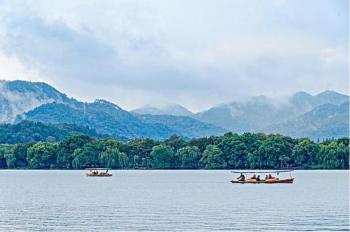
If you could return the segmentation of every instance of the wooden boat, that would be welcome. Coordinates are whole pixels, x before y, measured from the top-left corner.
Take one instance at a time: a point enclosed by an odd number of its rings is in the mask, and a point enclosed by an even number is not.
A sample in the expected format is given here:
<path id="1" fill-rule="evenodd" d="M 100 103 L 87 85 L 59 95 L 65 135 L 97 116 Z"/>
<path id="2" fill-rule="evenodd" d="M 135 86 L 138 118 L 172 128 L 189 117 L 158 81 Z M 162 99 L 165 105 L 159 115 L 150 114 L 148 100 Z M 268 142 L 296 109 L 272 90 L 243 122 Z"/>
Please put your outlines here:
<path id="1" fill-rule="evenodd" d="M 255 178 L 250 178 L 243 180 L 237 179 L 239 180 L 232 180 L 229 182 L 236 184 L 280 184 L 284 183 L 286 184 L 290 184 L 294 183 L 294 178 L 292 178 L 291 173 L 294 170 L 277 170 L 275 171 L 232 171 L 232 173 L 240 173 L 241 175 L 248 174 L 254 174 L 254 176 L 258 173 L 262 173 L 269 174 L 270 177 L 268 178 L 258 180 Z M 276 173 L 278 176 L 280 172 L 281 173 L 286 173 L 286 172 L 290 174 L 290 178 L 286 178 L 282 179 L 276 177 L 272 177 L 271 174 L 272 173 Z"/>
<path id="2" fill-rule="evenodd" d="M 87 175 L 85 176 L 94 177 L 110 177 L 113 175 L 110 173 L 108 173 L 108 169 L 106 168 L 88 168 L 89 172 L 85 174 Z"/>
<path id="3" fill-rule="evenodd" d="M 248 179 L 244 181 L 236 181 L 232 180 L 231 183 L 247 184 L 274 184 L 281 183 L 292 184 L 294 182 L 294 178 L 282 179 L 274 178 L 276 179 L 270 179 L 257 181 L 256 179 Z"/>

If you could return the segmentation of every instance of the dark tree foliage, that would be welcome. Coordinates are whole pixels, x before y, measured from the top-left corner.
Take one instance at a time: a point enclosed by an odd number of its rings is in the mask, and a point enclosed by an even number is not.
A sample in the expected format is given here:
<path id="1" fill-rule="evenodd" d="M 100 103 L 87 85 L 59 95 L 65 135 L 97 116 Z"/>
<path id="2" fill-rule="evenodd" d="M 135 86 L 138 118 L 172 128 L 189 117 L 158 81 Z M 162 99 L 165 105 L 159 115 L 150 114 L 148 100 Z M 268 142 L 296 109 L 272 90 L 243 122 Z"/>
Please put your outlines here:
<path id="1" fill-rule="evenodd" d="M 27 153 L 27 158 L 28 166 L 31 168 L 50 168 L 55 167 L 56 162 L 57 150 L 57 144 L 46 142 L 40 142 L 35 144 L 34 144 L 28 148 Z"/>
<path id="2" fill-rule="evenodd" d="M 71 135 L 84 134 L 95 138 L 99 138 L 108 137 L 105 135 L 99 134 L 94 130 L 87 127 L 74 125 L 75 124 L 45 124 L 38 122 L 27 121 L 23 121 L 17 124 L 4 124 L 0 125 L 0 144 L 13 144 L 35 142 L 53 142 L 60 141 L 66 137 Z"/>
<path id="3" fill-rule="evenodd" d="M 189 169 L 196 168 L 200 167 L 199 162 L 201 158 L 201 154 L 199 148 L 195 146 L 184 146 L 186 147 L 179 148 L 177 151 L 178 161 L 179 159 L 180 164 L 180 168 Z"/>
<path id="4" fill-rule="evenodd" d="M 178 162 L 177 162 L 174 150 L 173 148 L 165 144 L 159 144 L 161 145 L 154 146 L 152 149 L 151 155 L 153 162 L 152 166 L 157 169 L 167 169 L 174 168 L 176 167 Z"/>
<path id="5" fill-rule="evenodd" d="M 72 162 L 74 158 L 73 153 L 74 153 L 76 149 L 83 147 L 86 143 L 91 142 L 91 138 L 85 135 L 76 135 L 78 136 L 73 136 L 67 137 L 62 141 L 59 144 L 57 151 L 57 166 L 61 168 L 71 168 L 72 166 Z"/>
<path id="6" fill-rule="evenodd" d="M 211 169 L 279 169 L 288 168 L 311 169 L 349 169 L 349 138 L 332 139 L 321 142 L 315 142 L 307 138 L 295 139 L 277 134 L 267 135 L 260 133 L 256 134 L 250 133 L 238 134 L 228 133 L 223 136 L 214 136 L 194 139 L 187 141 L 175 135 L 164 141 L 157 141 L 150 139 L 136 139 L 125 142 L 109 139 L 98 139 L 83 135 L 73 135 L 65 137 L 59 142 L 52 141 L 11 144 L 0 144 L 0 168 L 54 168 L 77 169 L 93 167 L 104 167 L 120 169 L 132 168 L 139 169 L 196 169 L 200 168 Z"/>

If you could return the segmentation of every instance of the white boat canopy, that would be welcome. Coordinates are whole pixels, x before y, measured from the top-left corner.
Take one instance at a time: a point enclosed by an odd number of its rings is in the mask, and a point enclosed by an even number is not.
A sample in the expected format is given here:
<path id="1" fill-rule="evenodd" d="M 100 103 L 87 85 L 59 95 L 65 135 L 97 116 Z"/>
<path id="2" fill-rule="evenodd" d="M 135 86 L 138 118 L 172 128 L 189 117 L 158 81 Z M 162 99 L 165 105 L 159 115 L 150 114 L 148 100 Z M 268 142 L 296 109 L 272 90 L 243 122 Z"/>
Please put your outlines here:
<path id="1" fill-rule="evenodd" d="M 293 170 L 274 170 L 258 171 L 254 171 L 248 170 L 250 171 L 230 171 L 233 173 L 244 173 L 248 174 L 261 173 L 277 173 L 290 172 L 295 171 Z"/>

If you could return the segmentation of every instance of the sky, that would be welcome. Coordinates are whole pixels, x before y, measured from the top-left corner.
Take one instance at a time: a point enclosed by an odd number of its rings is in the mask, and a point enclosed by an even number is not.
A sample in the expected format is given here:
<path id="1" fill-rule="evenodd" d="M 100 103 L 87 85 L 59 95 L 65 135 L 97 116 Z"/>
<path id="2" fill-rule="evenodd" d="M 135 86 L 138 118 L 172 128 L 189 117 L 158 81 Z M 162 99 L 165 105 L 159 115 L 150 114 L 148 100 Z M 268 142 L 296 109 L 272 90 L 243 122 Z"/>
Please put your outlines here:
<path id="1" fill-rule="evenodd" d="M 128 110 L 147 105 L 156 105 L 170 103 L 178 103 L 194 111 L 202 110 L 217 104 L 245 99 L 254 96 L 264 95 L 278 99 L 285 98 L 297 91 L 305 91 L 314 94 L 327 90 L 333 90 L 343 93 L 348 93 L 348 46 L 349 8 L 347 0 L 148 0 L 62 0 L 58 1 L 24 0 L 0 0 L 0 79 L 11 80 L 19 79 L 34 81 L 44 81 L 70 96 L 85 101 L 92 101 L 97 98 L 109 100 Z"/>

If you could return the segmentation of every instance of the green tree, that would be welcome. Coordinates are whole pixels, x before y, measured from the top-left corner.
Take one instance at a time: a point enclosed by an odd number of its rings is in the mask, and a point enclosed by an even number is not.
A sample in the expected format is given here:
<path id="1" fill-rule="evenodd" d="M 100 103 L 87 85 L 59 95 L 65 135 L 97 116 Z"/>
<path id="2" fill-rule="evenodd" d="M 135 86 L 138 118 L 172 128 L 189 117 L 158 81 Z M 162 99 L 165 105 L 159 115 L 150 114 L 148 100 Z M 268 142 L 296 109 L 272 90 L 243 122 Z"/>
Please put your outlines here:
<path id="1" fill-rule="evenodd" d="M 27 155 L 28 148 L 34 144 L 16 144 L 14 147 L 13 153 L 14 153 L 16 159 L 15 162 L 15 166 L 18 167 L 26 167 L 28 166 Z"/>
<path id="2" fill-rule="evenodd" d="M 0 144 L 0 168 L 6 168 L 7 166 L 6 162 L 5 153 L 7 152 L 6 150 L 8 147 L 8 145 L 4 145 Z"/>
<path id="3" fill-rule="evenodd" d="M 83 148 L 84 145 L 90 142 L 91 142 L 91 138 L 85 135 L 77 135 L 75 136 L 71 136 L 67 137 L 62 141 L 59 143 L 57 153 L 57 162 L 59 167 L 62 168 L 72 168 L 72 162 L 74 158 L 73 154 L 75 150 L 79 148 Z"/>
<path id="4" fill-rule="evenodd" d="M 15 168 L 15 164 L 16 160 L 15 154 L 12 152 L 8 153 L 5 154 L 6 162 L 8 168 Z"/>
<path id="5" fill-rule="evenodd" d="M 292 153 L 292 159 L 295 167 L 306 168 L 310 167 L 319 166 L 318 159 L 318 155 L 320 151 L 320 146 L 309 139 L 308 138 L 304 138 L 299 141 L 297 145 L 294 146 Z"/>
<path id="6" fill-rule="evenodd" d="M 183 168 L 187 169 L 194 168 L 198 168 L 199 164 L 199 161 L 201 157 L 200 151 L 199 151 L 198 147 L 194 146 L 185 146 L 187 147 L 180 148 L 177 152 L 177 156 L 179 157 L 180 163 L 180 167 Z"/>
<path id="7" fill-rule="evenodd" d="M 100 162 L 104 167 L 113 168 L 120 168 L 121 166 L 120 161 L 120 157 L 127 154 L 123 153 L 123 154 L 117 149 L 119 148 L 108 148 L 100 154 Z"/>
<path id="8" fill-rule="evenodd" d="M 143 166 L 148 164 L 146 163 L 141 160 L 149 158 L 153 147 L 159 144 L 160 143 L 150 139 L 135 139 L 130 141 L 127 144 L 127 146 L 123 147 L 124 148 L 120 150 L 128 154 L 130 162 L 131 162 L 131 167 L 141 167 L 146 168 L 149 166 Z"/>
<path id="9" fill-rule="evenodd" d="M 158 169 L 165 169 L 174 168 L 175 159 L 176 159 L 174 150 L 173 148 L 169 146 L 164 144 L 159 144 L 161 145 L 157 145 L 152 148 L 151 157 L 153 158 L 153 162 L 152 167 Z"/>
<path id="10" fill-rule="evenodd" d="M 342 144 L 338 145 L 336 142 L 332 142 L 327 145 L 321 145 L 320 157 L 319 158 L 323 168 L 330 169 L 349 168 L 349 147 Z"/>
<path id="11" fill-rule="evenodd" d="M 15 168 L 15 164 L 16 158 L 13 152 L 14 147 L 11 145 L 0 145 L 0 167 Z"/>
<path id="12" fill-rule="evenodd" d="M 214 145 L 208 145 L 203 153 L 203 155 L 200 161 L 204 166 L 207 169 L 217 169 L 224 168 L 226 167 L 226 163 L 224 158 L 224 154 L 223 153 L 218 146 Z"/>
<path id="13" fill-rule="evenodd" d="M 201 153 L 203 153 L 207 146 L 210 145 L 218 145 L 221 141 L 222 137 L 220 136 L 209 136 L 211 137 L 195 138 L 194 138 L 188 142 L 188 146 L 194 146 L 198 147 Z"/>
<path id="14" fill-rule="evenodd" d="M 256 154 L 259 156 L 260 163 L 259 168 L 282 168 L 281 166 L 281 162 L 280 158 L 281 156 L 285 156 L 290 157 L 292 154 L 293 143 L 289 140 L 289 138 L 281 136 L 282 135 L 270 135 L 266 140 L 262 141 L 261 145 L 259 147 Z M 290 159 L 284 158 L 283 161 L 285 162 Z"/>
<path id="15" fill-rule="evenodd" d="M 252 152 L 254 153 L 248 153 L 247 158 L 247 167 L 251 169 L 255 169 L 261 167 L 262 165 L 262 161 L 263 163 L 262 158 L 263 158 L 260 153 L 256 152 Z"/>
<path id="16" fill-rule="evenodd" d="M 337 139 L 336 143 L 337 141 L 337 144 L 342 144 L 346 146 L 349 146 L 349 138 L 348 137 L 345 137 Z"/>
<path id="17" fill-rule="evenodd" d="M 121 168 L 126 168 L 128 167 L 129 159 L 126 153 L 122 152 L 119 154 L 119 161 Z"/>
<path id="18" fill-rule="evenodd" d="M 84 135 L 68 136 L 57 144 L 50 138 L 51 142 L 42 142 L 12 145 L 0 144 L 0 168 L 16 168 L 20 167 L 39 168 L 77 168 L 106 166 L 110 168 L 195 168 L 203 167 L 208 168 L 257 168 L 264 169 L 292 167 L 307 168 L 349 169 L 349 138 L 328 139 L 322 142 L 314 142 L 307 138 L 296 139 L 276 134 L 271 135 L 247 133 L 240 135 L 232 133 L 228 133 L 223 136 L 215 136 L 193 139 L 187 142 L 178 136 L 173 136 L 163 142 L 147 139 L 134 139 L 127 142 L 122 142 L 112 139 L 102 139 L 96 140 Z M 54 134 L 58 131 L 44 125 L 27 122 L 22 124 L 1 127 L 5 132 L 5 136 L 0 135 L 0 141 L 14 141 L 8 134 L 19 130 L 26 133 L 18 132 L 15 136 L 15 141 L 31 141 L 46 139 L 52 136 L 58 139 L 62 139 L 61 134 Z M 63 128 L 73 129 L 75 128 L 64 124 Z M 26 138 L 27 134 L 30 134 L 30 138 Z M 25 130 L 29 126 L 29 131 Z"/>
<path id="19" fill-rule="evenodd" d="M 100 151 L 97 143 L 95 142 L 89 142 L 91 143 L 87 143 L 81 148 L 75 149 L 73 156 L 74 157 L 72 163 L 73 168 L 79 169 L 81 168 L 96 167 L 100 166 L 99 157 Z"/>
<path id="20" fill-rule="evenodd" d="M 173 147 L 176 151 L 177 150 L 182 147 L 186 145 L 186 141 L 180 137 L 176 135 L 172 135 L 171 137 L 164 141 L 166 145 Z"/>
<path id="21" fill-rule="evenodd" d="M 289 166 L 286 164 L 290 161 L 290 157 L 284 154 L 280 155 L 282 156 L 278 156 L 280 157 L 278 158 L 280 162 L 280 167 L 278 168 L 283 168 Z"/>
<path id="22" fill-rule="evenodd" d="M 55 166 L 56 160 L 56 155 L 57 145 L 55 144 L 50 143 L 46 142 L 40 142 L 33 145 L 28 148 L 27 160 L 30 168 L 51 168 Z"/>
<path id="23" fill-rule="evenodd" d="M 236 134 L 229 133 L 224 136 L 222 140 L 219 144 L 218 146 L 223 153 L 229 168 L 244 168 L 246 156 L 247 154 L 247 148 L 245 144 L 242 140 L 240 136 Z"/>

